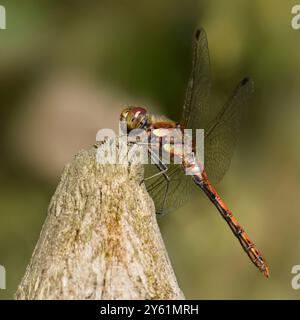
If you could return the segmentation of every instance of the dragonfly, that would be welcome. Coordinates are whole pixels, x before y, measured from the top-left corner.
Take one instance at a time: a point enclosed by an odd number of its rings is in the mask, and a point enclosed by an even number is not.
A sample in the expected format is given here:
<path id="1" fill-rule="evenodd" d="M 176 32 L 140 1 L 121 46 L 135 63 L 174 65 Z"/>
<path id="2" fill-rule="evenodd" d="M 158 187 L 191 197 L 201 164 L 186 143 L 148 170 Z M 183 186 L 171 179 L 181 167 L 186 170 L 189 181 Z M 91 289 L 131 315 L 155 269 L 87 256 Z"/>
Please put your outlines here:
<path id="1" fill-rule="evenodd" d="M 125 122 L 127 133 L 135 129 L 143 130 L 150 137 L 151 131 L 151 142 L 147 150 L 151 159 L 156 158 L 155 165 L 146 165 L 145 176 L 144 180 L 147 190 L 154 201 L 157 213 L 162 214 L 181 206 L 194 189 L 201 189 L 216 208 L 231 230 L 254 265 L 268 278 L 269 274 L 269 268 L 264 257 L 240 225 L 218 193 L 213 184 L 219 182 L 229 168 L 231 159 L 237 140 L 243 107 L 248 103 L 254 89 L 253 81 L 249 78 L 244 78 L 237 86 L 227 101 L 213 119 L 211 115 L 211 109 L 208 103 L 211 85 L 210 62 L 207 38 L 204 28 L 198 28 L 195 32 L 193 44 L 193 52 L 192 69 L 187 88 L 182 114 L 181 121 L 177 122 L 162 116 L 158 116 L 148 113 L 147 107 L 130 106 L 125 108 L 120 115 L 120 120 Z M 186 129 L 204 129 L 204 164 L 195 160 L 194 144 L 189 154 L 183 154 L 174 144 L 170 143 L 163 145 L 162 139 L 168 130 L 174 129 L 182 132 Z M 178 156 L 182 160 L 181 164 L 165 164 L 160 155 L 162 149 L 170 154 L 173 158 Z M 153 143 L 153 136 L 157 139 Z M 194 141 L 193 135 L 189 138 Z"/>

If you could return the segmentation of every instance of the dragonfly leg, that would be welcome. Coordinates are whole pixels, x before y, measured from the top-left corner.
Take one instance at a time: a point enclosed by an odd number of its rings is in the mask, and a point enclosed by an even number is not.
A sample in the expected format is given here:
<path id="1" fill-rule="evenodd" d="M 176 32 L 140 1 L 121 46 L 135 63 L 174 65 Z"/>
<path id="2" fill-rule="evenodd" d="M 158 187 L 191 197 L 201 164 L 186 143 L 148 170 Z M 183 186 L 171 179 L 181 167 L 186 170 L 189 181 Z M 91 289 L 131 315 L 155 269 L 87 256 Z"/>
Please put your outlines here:
<path id="1" fill-rule="evenodd" d="M 168 191 L 169 191 L 170 178 L 167 174 L 168 169 L 167 165 L 165 165 L 156 153 L 149 147 L 149 143 L 128 141 L 128 145 L 147 145 L 148 147 L 148 152 L 152 161 L 153 161 L 157 168 L 158 168 L 159 172 L 151 176 L 145 178 L 141 180 L 140 185 L 146 181 L 152 179 L 161 175 L 163 175 L 164 178 L 166 182 L 166 188 L 163 199 L 162 204 L 162 206 L 159 211 L 155 212 L 158 213 L 156 214 L 163 215 L 164 208 L 166 203 Z M 155 143 L 154 146 L 156 146 Z M 150 145 L 151 147 L 151 142 Z"/>
<path id="2" fill-rule="evenodd" d="M 165 176 L 167 180 L 170 180 L 166 173 L 168 170 L 168 169 L 167 165 L 164 164 L 159 157 L 155 152 L 150 149 L 152 148 L 148 148 L 148 152 L 152 161 L 154 162 L 159 171 L 159 172 L 149 177 L 143 179 L 140 184 L 141 184 L 145 181 L 149 180 L 158 176 L 163 175 Z"/>
<path id="3" fill-rule="evenodd" d="M 139 183 L 141 184 L 146 181 L 154 178 L 161 175 L 165 175 L 165 174 L 168 170 L 168 167 L 164 165 L 162 167 L 160 164 L 156 164 L 156 165 L 159 170 L 159 172 L 151 176 L 145 178 Z M 167 175 L 165 176 L 168 177 L 169 180 L 169 177 Z"/>

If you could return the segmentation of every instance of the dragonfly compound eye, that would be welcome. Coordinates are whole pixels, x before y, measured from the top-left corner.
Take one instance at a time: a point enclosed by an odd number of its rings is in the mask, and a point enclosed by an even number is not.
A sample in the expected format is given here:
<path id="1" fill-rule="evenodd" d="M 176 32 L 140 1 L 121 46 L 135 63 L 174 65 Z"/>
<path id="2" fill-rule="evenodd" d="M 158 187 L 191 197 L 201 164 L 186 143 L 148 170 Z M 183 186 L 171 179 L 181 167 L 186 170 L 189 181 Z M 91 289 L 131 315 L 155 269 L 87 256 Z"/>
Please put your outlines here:
<path id="1" fill-rule="evenodd" d="M 126 108 L 121 112 L 120 119 L 122 121 L 126 121 L 129 113 L 130 112 L 130 108 Z"/>

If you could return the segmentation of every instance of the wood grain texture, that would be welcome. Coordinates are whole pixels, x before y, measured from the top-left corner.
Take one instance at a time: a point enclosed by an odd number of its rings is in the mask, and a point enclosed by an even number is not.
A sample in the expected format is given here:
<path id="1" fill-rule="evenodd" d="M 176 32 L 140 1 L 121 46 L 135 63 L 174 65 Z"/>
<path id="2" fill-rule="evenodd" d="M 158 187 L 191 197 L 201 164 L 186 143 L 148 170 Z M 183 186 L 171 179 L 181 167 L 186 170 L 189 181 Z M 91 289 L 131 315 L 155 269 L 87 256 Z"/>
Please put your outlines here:
<path id="1" fill-rule="evenodd" d="M 143 173 L 142 167 L 135 165 L 100 165 L 96 160 L 96 149 L 80 152 L 65 168 L 56 191 L 49 205 L 47 217 L 41 232 L 40 237 L 24 276 L 15 295 L 16 299 L 185 299 L 179 287 L 171 265 L 156 221 L 154 205 L 144 186 L 140 184 Z"/>

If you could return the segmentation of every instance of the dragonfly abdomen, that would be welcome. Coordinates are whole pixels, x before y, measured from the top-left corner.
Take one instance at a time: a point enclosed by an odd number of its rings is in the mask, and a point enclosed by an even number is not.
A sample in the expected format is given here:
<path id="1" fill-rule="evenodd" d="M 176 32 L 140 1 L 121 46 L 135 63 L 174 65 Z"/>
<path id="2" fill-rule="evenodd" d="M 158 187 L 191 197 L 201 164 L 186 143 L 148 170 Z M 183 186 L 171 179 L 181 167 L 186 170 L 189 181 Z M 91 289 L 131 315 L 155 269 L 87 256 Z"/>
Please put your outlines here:
<path id="1" fill-rule="evenodd" d="M 267 277 L 269 277 L 269 269 L 267 264 L 264 258 L 260 252 L 244 230 L 239 224 L 231 212 L 216 191 L 207 178 L 205 171 L 202 171 L 201 177 L 197 175 L 193 177 L 194 182 L 201 188 L 218 210 L 221 215 L 227 223 L 232 231 L 239 241 L 242 247 L 256 267 Z"/>

